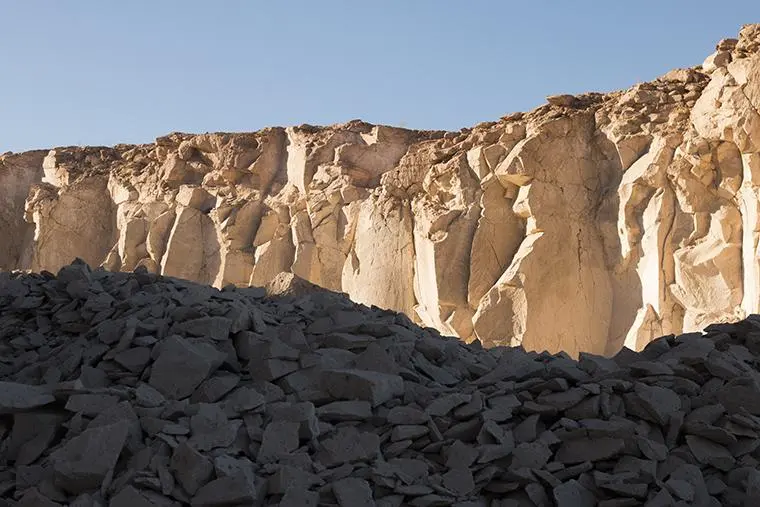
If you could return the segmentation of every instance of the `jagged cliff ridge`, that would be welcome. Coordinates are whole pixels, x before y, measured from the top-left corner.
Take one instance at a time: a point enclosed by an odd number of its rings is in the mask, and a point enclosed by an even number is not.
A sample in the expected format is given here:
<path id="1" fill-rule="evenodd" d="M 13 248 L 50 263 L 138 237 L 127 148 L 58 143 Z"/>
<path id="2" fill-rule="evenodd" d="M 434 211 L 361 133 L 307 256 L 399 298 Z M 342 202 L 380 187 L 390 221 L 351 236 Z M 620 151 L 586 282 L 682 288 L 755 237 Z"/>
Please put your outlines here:
<path id="1" fill-rule="evenodd" d="M 747 25 L 736 39 L 723 40 L 701 67 L 677 70 L 623 92 L 551 97 L 548 104 L 526 114 L 516 114 L 457 133 L 420 132 L 356 122 L 325 128 L 309 127 L 273 128 L 250 134 L 168 135 L 150 145 L 59 149 L 0 157 L 0 267 L 55 271 L 76 257 L 113 270 L 129 270 L 141 265 L 152 271 L 218 285 L 261 285 L 285 270 L 364 303 L 405 312 L 421 323 L 468 340 L 478 338 L 485 344 L 518 344 L 537 349 L 614 353 L 624 343 L 636 349 L 659 335 L 700 329 L 710 322 L 732 320 L 760 310 L 760 278 L 757 253 L 760 170 L 760 25 Z"/>

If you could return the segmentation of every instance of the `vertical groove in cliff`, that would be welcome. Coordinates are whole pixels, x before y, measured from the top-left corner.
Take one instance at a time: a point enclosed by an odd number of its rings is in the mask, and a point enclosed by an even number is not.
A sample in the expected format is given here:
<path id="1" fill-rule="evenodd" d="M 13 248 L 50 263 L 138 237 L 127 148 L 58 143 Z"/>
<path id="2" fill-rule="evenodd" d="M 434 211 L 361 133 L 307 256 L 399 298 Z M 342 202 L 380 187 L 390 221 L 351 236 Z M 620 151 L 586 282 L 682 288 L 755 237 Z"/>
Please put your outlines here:
<path id="1" fill-rule="evenodd" d="M 528 348 L 612 354 L 624 343 L 638 349 L 660 334 L 693 330 L 708 322 L 735 319 L 760 309 L 760 267 L 758 253 L 760 178 L 760 25 L 744 27 L 738 41 L 722 41 L 702 66 L 676 70 L 618 93 L 551 96 L 542 107 L 458 132 L 414 131 L 353 121 L 330 127 L 299 126 L 242 134 L 170 134 L 149 145 L 72 148 L 0 156 L 0 233 L 13 240 L 0 244 L 0 267 L 56 270 L 76 257 L 115 270 L 145 269 L 214 284 L 265 284 L 284 270 L 328 288 L 345 292 L 358 301 L 405 312 L 420 322 L 466 340 L 480 339 L 484 344 L 522 344 Z"/>

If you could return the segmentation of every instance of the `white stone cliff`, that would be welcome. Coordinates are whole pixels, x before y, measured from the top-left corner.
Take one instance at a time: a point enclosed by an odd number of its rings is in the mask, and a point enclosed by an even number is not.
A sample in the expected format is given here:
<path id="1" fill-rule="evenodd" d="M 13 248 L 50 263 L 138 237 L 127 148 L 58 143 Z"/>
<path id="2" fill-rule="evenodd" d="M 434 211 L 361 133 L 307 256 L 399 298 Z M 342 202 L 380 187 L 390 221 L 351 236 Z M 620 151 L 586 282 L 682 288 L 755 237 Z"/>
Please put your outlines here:
<path id="1" fill-rule="evenodd" d="M 701 329 L 712 322 L 735 320 L 760 311 L 760 25 L 746 25 L 737 39 L 724 39 L 700 67 L 680 69 L 622 92 L 550 97 L 545 106 L 457 132 L 422 132 L 356 122 L 328 127 L 269 128 L 252 134 L 170 134 L 149 145 L 58 149 L 0 156 L 0 269 L 57 270 L 77 257 L 112 270 L 130 270 L 143 265 L 150 271 L 216 285 L 263 285 L 284 271 L 329 289 L 344 292 L 358 302 L 405 312 L 420 323 L 469 341 L 478 339 L 485 345 L 523 345 L 526 349 L 613 354 L 624 344 L 637 350 L 657 336 Z"/>

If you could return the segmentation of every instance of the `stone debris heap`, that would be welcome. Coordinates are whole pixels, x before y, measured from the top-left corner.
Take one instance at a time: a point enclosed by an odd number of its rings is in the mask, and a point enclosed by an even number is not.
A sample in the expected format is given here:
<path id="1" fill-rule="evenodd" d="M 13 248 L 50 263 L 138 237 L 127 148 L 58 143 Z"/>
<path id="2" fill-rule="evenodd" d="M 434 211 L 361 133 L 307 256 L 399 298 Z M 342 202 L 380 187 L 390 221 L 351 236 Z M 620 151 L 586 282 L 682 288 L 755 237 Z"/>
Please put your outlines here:
<path id="1" fill-rule="evenodd" d="M 626 348 L 612 359 L 583 353 L 577 362 L 564 354 L 530 353 L 518 348 L 486 348 L 441 336 L 434 329 L 417 327 L 405 315 L 362 305 L 284 274 L 269 289 L 227 287 L 220 289 L 148 273 L 95 271 L 77 260 L 54 274 L 0 273 L 0 506 L 220 506 L 243 505 L 319 506 L 602 507 L 693 505 L 706 507 L 760 505 L 760 317 L 752 316 L 738 323 L 708 326 L 706 332 L 659 338 L 639 353 Z"/>

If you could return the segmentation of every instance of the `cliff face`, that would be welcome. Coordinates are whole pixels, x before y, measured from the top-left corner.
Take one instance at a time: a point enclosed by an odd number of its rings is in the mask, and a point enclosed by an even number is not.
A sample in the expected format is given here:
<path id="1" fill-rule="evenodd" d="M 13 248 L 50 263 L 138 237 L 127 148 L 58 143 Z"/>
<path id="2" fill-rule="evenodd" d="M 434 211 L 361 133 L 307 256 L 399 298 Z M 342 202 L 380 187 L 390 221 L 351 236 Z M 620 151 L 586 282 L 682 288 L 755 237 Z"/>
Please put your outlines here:
<path id="1" fill-rule="evenodd" d="M 420 323 L 469 341 L 478 338 L 486 345 L 521 344 L 529 349 L 612 354 L 624 344 L 638 349 L 657 336 L 700 329 L 712 322 L 737 319 L 760 310 L 760 266 L 758 255 L 760 188 L 760 25 L 747 25 L 736 39 L 725 39 L 701 67 L 675 70 L 656 80 L 622 92 L 551 97 L 542 108 L 457 132 L 422 132 L 356 122 L 329 127 L 270 128 L 251 134 L 171 134 L 150 145 L 65 149 L 0 156 L 0 269 L 58 270 L 76 257 L 111 270 L 130 270 L 143 265 L 150 271 L 216 285 L 263 285 L 284 270 L 329 289 L 345 292 L 356 301 L 405 312 Z"/>

